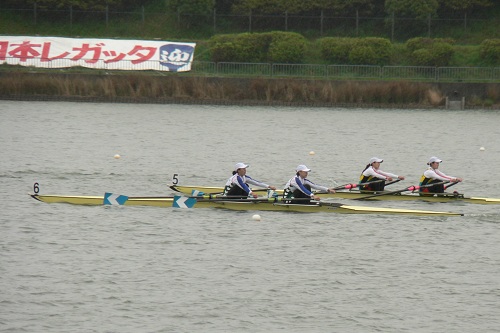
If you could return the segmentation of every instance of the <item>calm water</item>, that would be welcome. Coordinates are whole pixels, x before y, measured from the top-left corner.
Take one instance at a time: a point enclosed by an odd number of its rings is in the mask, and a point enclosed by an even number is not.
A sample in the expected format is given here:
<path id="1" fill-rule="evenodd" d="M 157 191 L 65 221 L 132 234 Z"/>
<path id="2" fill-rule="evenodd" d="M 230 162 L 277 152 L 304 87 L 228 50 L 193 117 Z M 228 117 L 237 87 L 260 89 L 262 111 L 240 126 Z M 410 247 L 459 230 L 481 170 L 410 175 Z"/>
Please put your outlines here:
<path id="1" fill-rule="evenodd" d="M 444 160 L 441 167 L 448 174 L 465 178 L 465 182 L 453 188 L 472 196 L 500 197 L 498 170 L 500 162 L 500 112 L 472 111 L 235 107 L 18 102 L 0 101 L 0 249 L 0 332 L 465 332 L 500 332 L 500 206 L 456 204 L 378 202 L 358 204 L 464 212 L 464 217 L 440 218 L 365 215 L 303 214 L 261 212 L 262 221 L 252 221 L 253 212 L 236 212 L 205 209 L 181 210 L 146 207 L 89 207 L 39 203 L 28 196 L 37 181 L 43 194 L 103 195 L 106 191 L 128 195 L 169 195 L 172 176 L 177 173 L 181 184 L 223 186 L 235 162 L 250 162 L 249 175 L 280 187 L 294 174 L 295 165 L 304 163 L 313 169 L 310 179 L 331 186 L 355 181 L 371 156 L 384 157 L 383 170 L 405 175 L 408 179 L 394 186 L 395 191 L 417 183 L 429 157 L 435 154 Z"/>

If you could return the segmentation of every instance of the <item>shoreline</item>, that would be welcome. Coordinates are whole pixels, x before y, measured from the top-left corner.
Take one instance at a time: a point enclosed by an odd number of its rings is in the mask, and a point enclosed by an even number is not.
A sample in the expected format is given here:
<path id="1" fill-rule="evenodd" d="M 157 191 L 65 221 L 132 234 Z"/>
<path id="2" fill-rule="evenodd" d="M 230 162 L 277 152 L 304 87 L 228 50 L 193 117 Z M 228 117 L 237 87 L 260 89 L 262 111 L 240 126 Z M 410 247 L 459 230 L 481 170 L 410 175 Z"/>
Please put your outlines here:
<path id="1" fill-rule="evenodd" d="M 56 73 L 0 72 L 0 100 L 33 101 L 56 101 L 102 103 L 174 104 L 218 105 L 322 107 L 423 109 L 446 109 L 446 100 L 457 102 L 465 100 L 465 109 L 500 109 L 500 83 L 481 83 L 397 81 L 309 80 L 289 78 L 249 78 L 180 76 L 176 74 L 163 76 L 143 74 L 80 74 Z"/>

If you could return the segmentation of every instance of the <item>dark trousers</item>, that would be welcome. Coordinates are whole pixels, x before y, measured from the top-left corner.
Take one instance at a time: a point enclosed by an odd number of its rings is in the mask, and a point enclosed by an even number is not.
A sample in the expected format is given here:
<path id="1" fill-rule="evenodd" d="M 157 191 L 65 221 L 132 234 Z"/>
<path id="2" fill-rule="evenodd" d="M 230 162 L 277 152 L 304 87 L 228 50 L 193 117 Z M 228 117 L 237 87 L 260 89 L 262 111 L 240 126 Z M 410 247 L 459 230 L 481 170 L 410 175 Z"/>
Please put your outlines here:
<path id="1" fill-rule="evenodd" d="M 227 193 L 226 195 L 231 198 L 238 199 L 244 199 L 248 198 L 248 194 L 241 188 L 238 186 L 233 186 Z"/>
<path id="2" fill-rule="evenodd" d="M 294 199 L 292 199 L 290 203 L 295 204 L 313 204 L 310 197 L 299 190 L 298 189 L 294 191 L 293 194 Z M 311 191 L 311 189 L 310 185 L 304 185 L 304 187 Z M 293 200 L 295 199 L 300 199 L 298 200 Z M 305 200 L 308 199 L 310 200 Z"/>

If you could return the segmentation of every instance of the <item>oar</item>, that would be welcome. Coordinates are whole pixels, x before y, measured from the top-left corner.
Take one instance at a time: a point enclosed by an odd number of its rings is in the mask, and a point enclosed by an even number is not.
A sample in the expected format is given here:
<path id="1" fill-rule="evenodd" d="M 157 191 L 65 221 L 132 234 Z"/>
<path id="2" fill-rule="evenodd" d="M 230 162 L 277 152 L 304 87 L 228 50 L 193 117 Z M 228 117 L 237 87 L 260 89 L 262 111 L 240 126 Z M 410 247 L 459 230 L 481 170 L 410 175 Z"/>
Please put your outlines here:
<path id="1" fill-rule="evenodd" d="M 333 190 L 339 190 L 348 189 L 348 190 L 356 188 L 356 187 L 370 184 L 377 183 L 385 181 L 386 180 L 376 180 L 378 181 L 374 181 L 361 184 L 351 183 L 346 184 L 333 188 Z M 319 191 L 317 192 L 313 192 L 319 194 L 328 193 L 323 191 Z"/>
<path id="2" fill-rule="evenodd" d="M 440 182 L 426 185 L 418 186 L 411 186 L 401 190 L 385 192 L 366 196 L 359 198 L 353 199 L 356 200 L 360 200 L 375 197 L 386 195 L 389 195 L 401 193 L 407 191 L 413 191 L 417 190 L 421 188 L 431 187 L 437 185 L 446 184 L 450 182 L 448 181 L 442 181 L 444 182 Z"/>
<path id="3" fill-rule="evenodd" d="M 363 183 L 361 184 L 351 183 L 339 186 L 334 188 L 334 190 L 338 190 L 347 189 L 349 190 L 361 186 L 383 182 L 386 180 L 380 179 L 379 180 Z M 397 180 L 390 182 L 385 185 L 386 186 L 396 183 L 400 181 L 400 179 L 397 179 Z M 316 192 L 319 193 L 327 193 L 325 192 Z"/>
<path id="4" fill-rule="evenodd" d="M 390 182 L 385 184 L 385 186 L 388 186 L 398 182 L 402 180 L 401 179 L 397 179 L 395 180 L 394 180 Z"/>
<path id="5" fill-rule="evenodd" d="M 452 182 L 452 183 L 444 187 L 445 189 L 449 189 L 448 188 L 455 185 L 459 183 L 460 182 Z"/>
<path id="6" fill-rule="evenodd" d="M 203 202 L 207 201 L 210 202 L 256 202 L 264 202 L 275 203 L 279 201 L 284 202 L 293 200 L 296 201 L 310 201 L 310 198 L 247 198 L 243 199 L 240 197 L 235 198 L 225 197 L 204 197 L 200 196 L 196 197 L 178 196 L 174 196 L 172 206 L 179 208 L 192 208 L 198 201 Z"/>

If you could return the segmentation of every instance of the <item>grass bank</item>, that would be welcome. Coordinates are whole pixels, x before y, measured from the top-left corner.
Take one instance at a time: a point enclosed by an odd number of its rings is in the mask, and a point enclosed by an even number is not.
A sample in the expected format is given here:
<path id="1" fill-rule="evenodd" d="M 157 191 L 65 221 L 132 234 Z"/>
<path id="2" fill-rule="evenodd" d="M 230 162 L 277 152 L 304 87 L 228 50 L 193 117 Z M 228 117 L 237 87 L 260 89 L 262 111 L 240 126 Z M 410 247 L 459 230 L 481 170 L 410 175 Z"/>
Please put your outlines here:
<path id="1" fill-rule="evenodd" d="M 500 109 L 500 84 L 430 83 L 413 82 L 339 81 L 257 78 L 253 79 L 201 77 L 130 75 L 101 75 L 4 72 L 0 74 L 0 99 L 31 100 L 61 100 L 140 103 L 180 103 L 203 104 L 252 105 L 279 105 L 336 106 L 412 108 L 444 108 L 446 97 L 455 98 L 466 97 L 467 108 L 489 108 Z"/>

